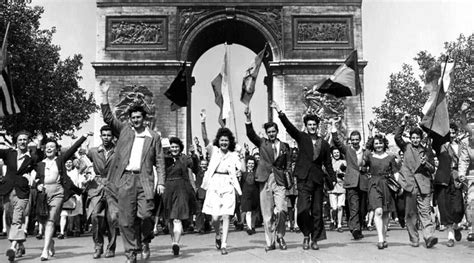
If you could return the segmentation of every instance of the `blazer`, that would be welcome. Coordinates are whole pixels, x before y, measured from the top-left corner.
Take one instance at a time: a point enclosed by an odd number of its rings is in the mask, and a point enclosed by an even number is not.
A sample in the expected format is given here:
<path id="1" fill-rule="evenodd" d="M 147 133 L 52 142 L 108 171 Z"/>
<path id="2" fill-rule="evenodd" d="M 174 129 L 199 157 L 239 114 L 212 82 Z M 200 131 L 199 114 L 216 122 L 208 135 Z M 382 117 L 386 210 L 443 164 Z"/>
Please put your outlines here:
<path id="1" fill-rule="evenodd" d="M 421 194 L 428 194 L 432 192 L 432 180 L 431 176 L 435 171 L 432 150 L 422 146 L 415 147 L 410 143 L 405 142 L 402 137 L 404 126 L 400 126 L 395 133 L 395 141 L 397 145 L 404 153 L 404 157 L 402 165 L 399 172 L 400 173 L 399 182 L 403 189 L 408 192 L 412 192 L 416 184 L 419 188 Z M 423 164 L 421 164 L 420 155 L 420 151 L 424 151 L 428 160 Z"/>
<path id="2" fill-rule="evenodd" d="M 256 171 L 256 176 L 255 181 L 263 183 L 267 181 L 270 174 L 272 173 L 274 174 L 277 185 L 282 186 L 286 186 L 286 181 L 285 172 L 289 166 L 289 163 L 291 159 L 291 153 L 290 148 L 288 144 L 280 141 L 279 153 L 276 159 L 272 145 L 269 139 L 259 137 L 254 131 L 252 123 L 246 123 L 246 129 L 247 135 L 249 139 L 253 144 L 259 148 L 260 158 Z"/>
<path id="3" fill-rule="evenodd" d="M 3 179 L 0 183 L 0 196 L 7 196 L 14 188 L 18 198 L 23 199 L 28 199 L 30 190 L 29 183 L 27 178 L 23 177 L 24 174 L 32 171 L 37 161 L 37 157 L 35 155 L 31 156 L 26 155 L 20 167 L 17 167 L 17 161 L 18 151 L 14 149 L 0 149 L 0 156 L 4 161 L 4 162 L 7 167 L 6 173 Z"/>
<path id="4" fill-rule="evenodd" d="M 331 184 L 336 183 L 336 177 L 332 166 L 332 162 L 330 154 L 330 147 L 327 141 L 323 140 L 322 138 L 318 138 L 318 148 L 320 148 L 318 155 L 314 161 L 313 158 L 313 143 L 310 135 L 297 129 L 288 119 L 284 113 L 280 112 L 279 117 L 282 123 L 290 135 L 297 143 L 299 151 L 295 166 L 294 175 L 300 180 L 306 180 L 309 176 L 309 179 L 318 184 L 323 185 L 323 180 L 326 175 Z M 324 165 L 326 172 L 324 172 L 322 166 Z"/>
<path id="5" fill-rule="evenodd" d="M 469 145 L 469 143 L 464 143 L 463 141 L 460 146 L 461 152 L 460 150 L 459 165 L 459 175 L 462 176 L 468 176 L 472 177 L 471 180 L 474 179 L 474 147 Z"/>
<path id="6" fill-rule="evenodd" d="M 87 186 L 88 192 L 88 197 L 90 198 L 96 196 L 101 195 L 103 191 L 102 190 L 107 181 L 108 170 L 114 155 L 114 148 L 111 149 L 110 155 L 106 158 L 105 154 L 105 150 L 102 144 L 98 147 L 93 147 L 88 151 L 87 156 L 92 162 L 92 166 L 96 175 L 101 178 L 98 180 L 93 180 L 89 182 Z"/>
<path id="7" fill-rule="evenodd" d="M 344 188 L 354 188 L 358 187 L 361 191 L 368 191 L 368 178 L 367 173 L 361 173 L 356 150 L 349 145 L 345 145 L 340 139 L 337 133 L 332 133 L 332 137 L 335 147 L 339 149 L 342 154 L 344 154 L 347 166 L 346 171 L 344 177 Z M 365 149 L 362 149 L 363 160 L 366 160 L 370 152 Z"/>
<path id="8" fill-rule="evenodd" d="M 101 106 L 104 122 L 111 126 L 113 135 L 118 139 L 115 149 L 114 157 L 111 162 L 108 173 L 109 184 L 111 188 L 112 194 L 116 194 L 116 191 L 123 185 L 122 176 L 129 161 L 132 148 L 135 137 L 135 131 L 128 123 L 124 123 L 115 118 L 111 111 L 109 104 L 101 104 Z M 154 198 L 155 187 L 153 168 L 155 165 L 158 178 L 158 184 L 163 186 L 164 182 L 165 171 L 164 158 L 161 143 L 161 137 L 155 132 L 150 130 L 151 137 L 145 137 L 141 158 L 140 179 L 146 197 L 149 201 Z"/>
<path id="9" fill-rule="evenodd" d="M 59 176 L 59 182 L 62 186 L 64 190 L 64 196 L 63 200 L 68 200 L 72 195 L 77 194 L 81 194 L 82 190 L 76 186 L 67 174 L 65 165 L 66 161 L 72 157 L 77 150 L 86 139 L 87 138 L 83 136 L 75 142 L 68 150 L 59 156 L 55 160 L 58 168 Z M 37 185 L 44 184 L 45 172 L 46 162 L 42 161 L 37 164 L 35 169 L 37 174 L 36 173 L 36 178 L 38 181 Z"/>

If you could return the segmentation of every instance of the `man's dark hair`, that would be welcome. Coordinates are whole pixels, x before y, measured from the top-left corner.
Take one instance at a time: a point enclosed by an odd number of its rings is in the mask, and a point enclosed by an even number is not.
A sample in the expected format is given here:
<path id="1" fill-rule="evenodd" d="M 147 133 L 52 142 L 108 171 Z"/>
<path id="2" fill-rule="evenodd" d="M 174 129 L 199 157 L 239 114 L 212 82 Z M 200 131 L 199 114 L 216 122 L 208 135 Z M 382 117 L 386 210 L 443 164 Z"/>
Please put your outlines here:
<path id="1" fill-rule="evenodd" d="M 319 127 L 320 119 L 317 115 L 311 114 L 310 114 L 305 116 L 304 115 L 303 121 L 305 126 L 307 125 L 308 121 L 310 121 L 311 120 L 316 122 L 316 126 L 317 124 Z"/>
<path id="2" fill-rule="evenodd" d="M 450 124 L 450 129 L 452 129 L 456 132 L 458 132 L 458 127 L 456 123 L 452 122 Z"/>
<path id="3" fill-rule="evenodd" d="M 268 128 L 274 127 L 278 133 L 278 130 L 279 132 L 278 126 L 275 122 L 268 122 L 264 124 L 263 127 L 266 132 Z"/>
<path id="4" fill-rule="evenodd" d="M 112 131 L 112 129 L 109 125 L 105 125 L 101 127 L 100 132 L 101 133 L 104 131 Z"/>
<path id="5" fill-rule="evenodd" d="M 147 113 L 143 106 L 139 105 L 134 105 L 128 109 L 128 114 L 130 118 L 132 114 L 132 113 L 137 112 L 141 112 L 144 119 L 145 118 L 146 118 Z"/>
<path id="6" fill-rule="evenodd" d="M 20 130 L 22 131 L 18 131 L 17 134 L 16 132 L 13 138 L 13 143 L 16 144 L 17 140 L 20 135 L 27 135 L 28 139 L 28 141 L 31 137 L 31 133 L 25 130 Z"/>
<path id="7" fill-rule="evenodd" d="M 350 134 L 349 138 L 353 136 L 357 136 L 355 135 L 359 136 L 359 139 L 362 139 L 362 137 L 359 131 L 355 130 L 356 131 L 352 131 Z"/>
<path id="8" fill-rule="evenodd" d="M 422 129 L 418 128 L 419 127 L 415 127 L 411 129 L 409 133 L 410 137 L 414 134 L 416 134 L 420 136 L 420 138 L 423 138 L 423 133 Z"/>

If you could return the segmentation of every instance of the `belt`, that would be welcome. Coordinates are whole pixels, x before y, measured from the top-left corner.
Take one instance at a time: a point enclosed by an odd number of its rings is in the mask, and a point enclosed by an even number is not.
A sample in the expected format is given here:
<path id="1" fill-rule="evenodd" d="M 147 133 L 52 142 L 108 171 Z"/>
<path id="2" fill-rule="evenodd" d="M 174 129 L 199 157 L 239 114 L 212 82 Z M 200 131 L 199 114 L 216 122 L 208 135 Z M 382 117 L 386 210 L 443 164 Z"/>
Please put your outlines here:
<path id="1" fill-rule="evenodd" d="M 137 171 L 125 170 L 125 173 L 136 174 L 140 174 L 140 171 Z"/>
<path id="2" fill-rule="evenodd" d="M 215 174 L 222 174 L 227 175 L 230 173 L 226 172 L 217 172 L 216 170 Z"/>

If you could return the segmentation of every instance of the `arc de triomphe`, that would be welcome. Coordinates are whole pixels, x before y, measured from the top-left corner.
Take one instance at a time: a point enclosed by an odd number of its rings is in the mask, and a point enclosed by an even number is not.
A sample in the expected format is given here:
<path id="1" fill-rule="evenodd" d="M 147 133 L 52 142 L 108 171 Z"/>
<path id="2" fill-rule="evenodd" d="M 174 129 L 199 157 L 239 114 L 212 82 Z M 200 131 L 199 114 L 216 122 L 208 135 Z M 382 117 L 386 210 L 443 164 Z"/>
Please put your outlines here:
<path id="1" fill-rule="evenodd" d="M 305 109 L 301 101 L 302 87 L 313 85 L 329 75 L 341 64 L 354 48 L 359 53 L 360 78 L 363 83 L 363 67 L 367 64 L 363 60 L 362 43 L 361 0 L 265 0 L 251 1 L 229 0 L 192 1 L 186 0 L 97 0 L 97 33 L 96 60 L 93 64 L 95 71 L 97 84 L 104 79 L 111 82 L 110 101 L 114 105 L 122 98 L 126 87 L 130 90 L 135 85 L 152 93 L 149 98 L 154 106 L 156 123 L 164 138 L 171 135 L 186 139 L 186 130 L 191 127 L 186 117 L 190 115 L 190 107 L 180 109 L 177 114 L 170 110 L 170 101 L 163 95 L 179 71 L 182 62 L 186 61 L 189 73 L 202 53 L 217 45 L 226 42 L 240 44 L 258 53 L 267 41 L 272 51 L 270 61 L 266 67 L 268 76 L 265 81 L 268 89 L 268 100 L 275 100 L 284 108 L 289 118 L 297 124 L 301 124 L 301 116 Z M 362 129 L 361 114 L 363 102 L 359 97 L 351 97 L 345 100 L 346 110 L 345 117 L 347 130 Z M 189 89 L 192 93 L 192 77 L 190 77 Z M 272 112 L 268 110 L 268 118 L 273 119 Z"/>

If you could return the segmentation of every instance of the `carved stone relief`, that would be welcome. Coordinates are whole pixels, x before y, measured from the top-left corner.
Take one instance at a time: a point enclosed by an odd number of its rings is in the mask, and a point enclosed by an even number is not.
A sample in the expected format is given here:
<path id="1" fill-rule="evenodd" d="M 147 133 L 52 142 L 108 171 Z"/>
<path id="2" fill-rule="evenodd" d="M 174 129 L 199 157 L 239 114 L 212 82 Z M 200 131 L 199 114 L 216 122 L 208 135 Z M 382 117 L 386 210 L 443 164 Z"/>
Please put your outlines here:
<path id="1" fill-rule="evenodd" d="M 352 18 L 347 16 L 332 17 L 318 16 L 297 16 L 293 18 L 293 32 L 294 48 L 297 49 L 326 48 L 353 48 Z"/>
<path id="2" fill-rule="evenodd" d="M 115 106 L 115 115 L 119 120 L 124 121 L 128 119 L 128 108 L 135 106 L 143 106 L 147 114 L 146 121 L 150 128 L 154 128 L 155 124 L 155 107 L 153 99 L 153 94 L 148 88 L 144 86 L 130 85 L 122 88 L 119 93 L 119 102 Z"/>

